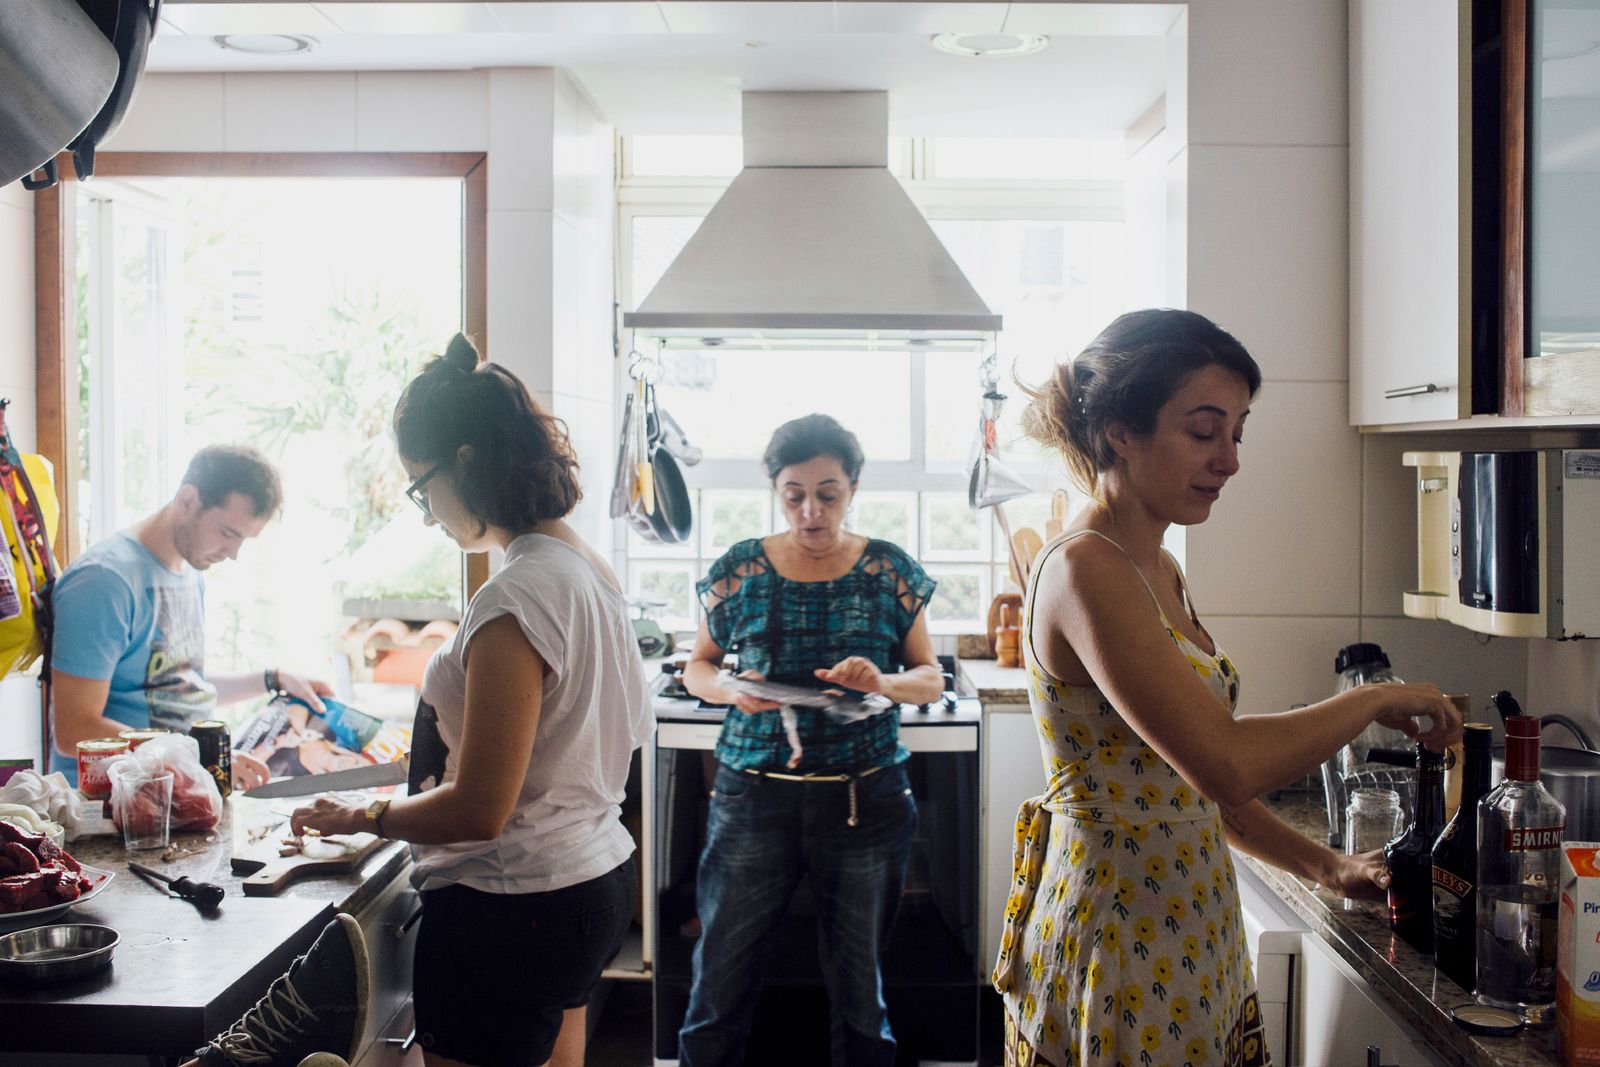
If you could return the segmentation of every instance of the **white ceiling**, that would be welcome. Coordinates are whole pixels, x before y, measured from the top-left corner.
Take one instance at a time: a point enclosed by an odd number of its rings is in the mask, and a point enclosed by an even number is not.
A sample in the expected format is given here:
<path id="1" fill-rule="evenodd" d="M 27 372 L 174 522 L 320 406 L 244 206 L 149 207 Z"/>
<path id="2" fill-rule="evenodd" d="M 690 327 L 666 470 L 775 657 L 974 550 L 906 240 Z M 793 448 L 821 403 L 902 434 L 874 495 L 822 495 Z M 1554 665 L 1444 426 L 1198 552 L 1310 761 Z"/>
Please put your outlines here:
<path id="1" fill-rule="evenodd" d="M 449 70 L 505 66 L 566 67 L 584 84 L 608 119 L 623 133 L 738 133 L 741 89 L 889 89 L 892 131 L 899 135 L 1069 136 L 1121 133 L 1165 92 L 1167 33 L 1183 8 L 1169 4 L 833 2 L 765 2 L 309 3 L 168 3 L 147 64 L 151 71 Z M 935 52 L 929 38 L 939 32 L 1048 34 L 1050 47 L 1029 57 L 973 59 Z M 285 33 L 314 36 L 319 45 L 307 54 L 271 58 L 221 50 L 212 39 L 215 34 Z"/>

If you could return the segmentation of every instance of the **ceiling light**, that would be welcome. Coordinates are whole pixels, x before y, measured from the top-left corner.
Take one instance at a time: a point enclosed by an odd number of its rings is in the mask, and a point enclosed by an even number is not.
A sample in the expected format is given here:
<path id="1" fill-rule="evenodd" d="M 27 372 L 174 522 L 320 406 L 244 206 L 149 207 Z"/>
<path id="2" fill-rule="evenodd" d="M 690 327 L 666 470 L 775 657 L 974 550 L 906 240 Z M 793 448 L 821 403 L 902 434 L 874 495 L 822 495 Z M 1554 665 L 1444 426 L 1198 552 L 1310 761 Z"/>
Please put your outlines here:
<path id="1" fill-rule="evenodd" d="M 934 36 L 930 42 L 935 49 L 949 54 L 972 57 L 1005 57 L 1027 55 L 1040 51 L 1048 45 L 1049 37 L 1038 34 L 1014 34 L 948 33 Z"/>
<path id="2" fill-rule="evenodd" d="M 222 49 L 257 55 L 286 55 L 309 52 L 318 45 L 317 39 L 309 36 L 270 34 L 227 34 L 214 36 L 213 41 Z"/>

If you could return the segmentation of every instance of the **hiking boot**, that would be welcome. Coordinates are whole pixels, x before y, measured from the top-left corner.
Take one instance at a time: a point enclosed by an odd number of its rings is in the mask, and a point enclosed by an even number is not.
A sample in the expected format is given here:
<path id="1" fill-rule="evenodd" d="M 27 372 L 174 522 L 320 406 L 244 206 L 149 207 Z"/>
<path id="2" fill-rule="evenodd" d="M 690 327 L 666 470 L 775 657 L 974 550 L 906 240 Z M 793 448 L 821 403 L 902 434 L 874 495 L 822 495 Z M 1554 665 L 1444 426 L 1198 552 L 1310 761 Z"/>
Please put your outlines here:
<path id="1" fill-rule="evenodd" d="M 348 1060 L 355 1056 L 365 1028 L 369 978 L 369 960 L 361 929 L 353 917 L 340 913 L 326 926 L 307 953 L 299 958 L 235 1024 L 195 1054 L 202 1067 L 295 1067 L 315 1053 L 334 1053 Z"/>

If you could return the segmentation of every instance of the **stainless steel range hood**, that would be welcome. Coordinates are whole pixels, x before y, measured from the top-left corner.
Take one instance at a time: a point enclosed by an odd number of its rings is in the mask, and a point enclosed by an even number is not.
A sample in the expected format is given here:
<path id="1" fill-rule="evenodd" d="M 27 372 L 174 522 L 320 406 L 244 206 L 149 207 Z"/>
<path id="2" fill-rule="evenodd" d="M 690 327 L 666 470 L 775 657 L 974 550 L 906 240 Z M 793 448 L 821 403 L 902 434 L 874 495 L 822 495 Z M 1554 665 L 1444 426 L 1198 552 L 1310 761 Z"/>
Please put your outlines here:
<path id="1" fill-rule="evenodd" d="M 624 325 L 669 347 L 904 349 L 908 347 L 980 351 L 990 344 L 1002 320 L 985 305 L 888 168 L 888 93 L 874 92 L 747 92 L 743 94 L 743 168 L 638 310 L 624 315 Z"/>

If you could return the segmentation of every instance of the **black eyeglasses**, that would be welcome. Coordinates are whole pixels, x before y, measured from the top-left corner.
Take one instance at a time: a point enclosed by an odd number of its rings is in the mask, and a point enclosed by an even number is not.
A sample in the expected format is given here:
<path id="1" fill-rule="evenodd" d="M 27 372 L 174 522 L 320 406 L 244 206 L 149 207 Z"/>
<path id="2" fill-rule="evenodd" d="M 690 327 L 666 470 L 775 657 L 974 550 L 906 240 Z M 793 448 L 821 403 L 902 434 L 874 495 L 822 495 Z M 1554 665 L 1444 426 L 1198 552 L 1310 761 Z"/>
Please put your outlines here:
<path id="1" fill-rule="evenodd" d="M 440 461 L 410 484 L 405 490 L 405 494 L 426 516 L 431 516 L 428 495 L 424 488 L 427 482 L 446 466 L 445 461 Z"/>

